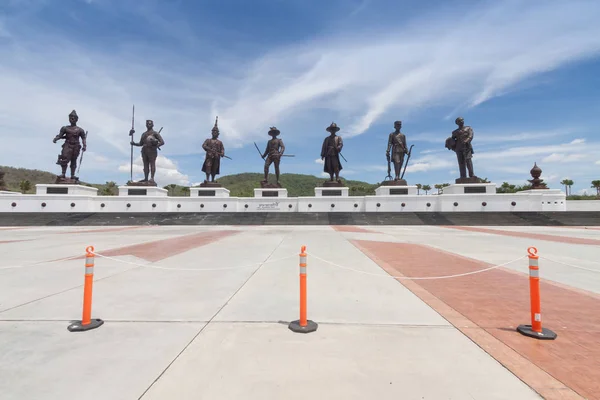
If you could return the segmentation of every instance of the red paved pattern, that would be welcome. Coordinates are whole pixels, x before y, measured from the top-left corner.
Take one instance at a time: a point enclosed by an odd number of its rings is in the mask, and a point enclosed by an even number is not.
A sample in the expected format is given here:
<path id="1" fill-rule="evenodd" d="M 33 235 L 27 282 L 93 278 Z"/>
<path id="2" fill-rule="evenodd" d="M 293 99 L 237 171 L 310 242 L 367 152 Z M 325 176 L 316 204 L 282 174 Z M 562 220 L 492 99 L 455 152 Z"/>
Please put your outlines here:
<path id="1" fill-rule="evenodd" d="M 600 245 L 600 240 L 596 239 L 582 238 L 554 235 L 530 233 L 524 232 L 516 232 L 476 227 L 462 226 L 441 226 L 445 228 L 454 229 L 473 232 L 484 233 L 506 236 L 526 238 L 572 244 L 595 245 Z"/>
<path id="2" fill-rule="evenodd" d="M 588 399 L 600 399 L 600 299 L 543 280 L 540 282 L 543 326 L 557 332 L 558 338 L 553 341 L 540 341 L 523 336 L 515 331 L 518 324 L 530 324 L 528 276 L 499 268 L 486 272 L 463 277 L 439 280 L 399 281 L 539 393 L 547 399 L 579 398 L 574 392 Z M 485 263 L 422 245 L 364 241 L 352 241 L 356 246 L 391 274 L 412 277 L 450 275 L 478 270 L 491 265 Z M 527 264 L 527 258 L 519 262 Z M 543 265 L 540 272 L 543 278 Z"/>
<path id="3" fill-rule="evenodd" d="M 337 226 L 335 225 L 330 226 L 336 231 L 343 232 L 365 233 L 379 233 L 377 232 L 361 228 L 356 226 L 346 225 Z"/>
<path id="4" fill-rule="evenodd" d="M 197 247 L 203 246 L 212 243 L 229 236 L 239 233 L 239 231 L 229 230 L 231 231 L 215 231 L 205 232 L 149 242 L 113 249 L 107 249 L 95 248 L 95 251 L 99 254 L 112 257 L 116 256 L 131 255 L 138 257 L 151 262 L 159 261 L 187 251 Z M 85 256 L 79 257 L 84 258 Z"/>

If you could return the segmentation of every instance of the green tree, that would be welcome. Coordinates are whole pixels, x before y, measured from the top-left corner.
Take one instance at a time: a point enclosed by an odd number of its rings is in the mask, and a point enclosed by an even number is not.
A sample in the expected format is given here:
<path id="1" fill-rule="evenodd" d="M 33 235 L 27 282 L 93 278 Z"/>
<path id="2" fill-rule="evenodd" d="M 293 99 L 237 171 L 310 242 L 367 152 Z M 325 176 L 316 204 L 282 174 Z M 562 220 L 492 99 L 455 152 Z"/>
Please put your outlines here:
<path id="1" fill-rule="evenodd" d="M 190 188 L 186 186 L 184 187 L 182 187 L 181 191 L 184 195 L 188 196 L 190 193 Z"/>
<path id="2" fill-rule="evenodd" d="M 591 183 L 592 186 L 591 187 L 596 189 L 597 191 L 597 196 L 600 197 L 600 180 L 593 180 Z"/>
<path id="3" fill-rule="evenodd" d="M 422 190 L 423 185 L 421 184 L 416 184 L 417 192 L 418 196 L 420 193 L 421 188 Z"/>
<path id="4" fill-rule="evenodd" d="M 25 194 L 31 190 L 31 182 L 28 180 L 22 180 L 19 185 L 21 192 L 21 193 Z"/>
<path id="5" fill-rule="evenodd" d="M 443 188 L 442 184 L 436 184 L 435 183 L 434 188 L 437 189 L 437 193 L 438 195 L 441 194 L 442 188 Z"/>
<path id="6" fill-rule="evenodd" d="M 423 191 L 424 189 L 426 196 L 431 189 L 431 186 L 429 185 L 423 185 L 422 187 Z"/>
<path id="7" fill-rule="evenodd" d="M 571 188 L 574 183 L 574 181 L 570 179 L 563 179 L 560 183 L 565 186 L 565 192 L 567 196 L 571 195 Z"/>

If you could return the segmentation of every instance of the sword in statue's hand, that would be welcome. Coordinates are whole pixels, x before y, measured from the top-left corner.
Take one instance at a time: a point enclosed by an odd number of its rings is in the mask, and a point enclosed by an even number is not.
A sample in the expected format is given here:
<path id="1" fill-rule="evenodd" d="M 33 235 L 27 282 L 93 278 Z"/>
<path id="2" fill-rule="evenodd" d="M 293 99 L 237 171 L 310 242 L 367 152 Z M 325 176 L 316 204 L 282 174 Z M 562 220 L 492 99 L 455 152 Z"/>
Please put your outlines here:
<path id="1" fill-rule="evenodd" d="M 80 158 L 78 167 L 77 171 L 77 175 L 79 175 L 79 172 L 81 167 L 83 156 L 85 152 L 86 151 L 82 151 Z M 85 136 L 86 140 L 87 140 L 88 132 L 87 130 L 85 133 Z M 86 141 L 86 146 L 87 144 L 87 142 Z"/>

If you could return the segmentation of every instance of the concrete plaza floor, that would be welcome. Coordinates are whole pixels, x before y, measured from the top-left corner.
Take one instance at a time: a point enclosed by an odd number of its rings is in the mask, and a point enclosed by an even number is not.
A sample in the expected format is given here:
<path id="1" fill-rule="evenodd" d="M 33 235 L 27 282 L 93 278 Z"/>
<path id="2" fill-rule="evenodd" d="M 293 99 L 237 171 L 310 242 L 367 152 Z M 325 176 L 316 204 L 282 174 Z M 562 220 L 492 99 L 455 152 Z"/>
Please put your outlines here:
<path id="1" fill-rule="evenodd" d="M 599 228 L 380 226 L 251 226 L 141 226 L 135 227 L 56 227 L 0 228 L 0 398 L 4 400 L 49 399 L 304 399 L 479 399 L 600 398 L 600 345 L 593 340 L 600 331 L 600 237 Z M 530 245 L 539 250 L 544 326 L 558 333 L 556 341 L 540 341 L 517 334 L 516 325 L 530 323 L 526 250 Z M 96 251 L 92 317 L 106 321 L 99 329 L 73 334 L 66 329 L 71 321 L 81 319 L 85 247 L 93 245 Z M 298 253 L 302 244 L 308 247 L 308 317 L 319 324 L 318 331 L 308 334 L 292 333 L 286 325 L 299 315 Z M 500 264 L 507 265 L 481 273 L 470 273 Z"/>

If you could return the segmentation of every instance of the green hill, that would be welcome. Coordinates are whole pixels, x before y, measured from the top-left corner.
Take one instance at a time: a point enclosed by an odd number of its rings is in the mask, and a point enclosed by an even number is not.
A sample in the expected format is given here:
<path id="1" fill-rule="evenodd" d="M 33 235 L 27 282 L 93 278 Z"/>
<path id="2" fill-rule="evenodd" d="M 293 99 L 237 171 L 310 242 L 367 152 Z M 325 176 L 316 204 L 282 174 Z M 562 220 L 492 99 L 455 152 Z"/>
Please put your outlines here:
<path id="1" fill-rule="evenodd" d="M 29 185 L 25 193 L 35 193 L 35 184 L 50 184 L 55 182 L 56 174 L 45 171 L 0 166 L 0 170 L 5 171 L 5 180 L 8 190 L 22 192 L 21 183 L 27 181 Z M 230 190 L 231 197 L 254 197 L 253 188 L 260 188 L 260 182 L 264 176 L 259 173 L 243 173 L 239 174 L 217 177 L 217 181 Z M 318 186 L 327 179 L 311 175 L 297 174 L 281 174 L 281 185 L 288 189 L 288 195 L 292 197 L 303 196 L 314 196 L 314 187 Z M 341 179 L 350 189 L 350 195 L 374 195 L 377 184 L 370 184 L 365 182 Z M 81 182 L 82 185 L 99 188 L 98 195 L 116 195 L 118 191 L 116 182 L 107 182 L 103 184 L 94 184 Z M 189 187 L 172 184 L 165 186 L 171 196 L 184 196 L 189 195 Z M 270 180 L 274 179 L 270 175 Z"/>

